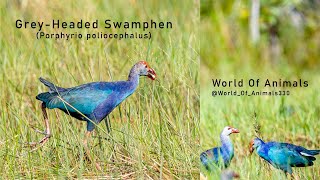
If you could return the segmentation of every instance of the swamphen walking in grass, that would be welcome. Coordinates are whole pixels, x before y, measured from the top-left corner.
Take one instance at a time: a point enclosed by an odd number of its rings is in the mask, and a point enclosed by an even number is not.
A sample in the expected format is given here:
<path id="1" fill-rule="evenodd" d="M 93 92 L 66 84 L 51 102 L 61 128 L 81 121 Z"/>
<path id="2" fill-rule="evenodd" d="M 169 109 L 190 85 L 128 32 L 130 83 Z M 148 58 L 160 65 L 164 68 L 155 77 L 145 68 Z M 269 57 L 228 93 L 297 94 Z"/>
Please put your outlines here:
<path id="1" fill-rule="evenodd" d="M 140 61 L 134 65 L 130 71 L 127 81 L 109 82 L 93 82 L 70 88 L 64 88 L 56 86 L 52 83 L 40 77 L 40 81 L 49 88 L 49 92 L 40 93 L 35 97 L 43 103 L 41 105 L 46 127 L 45 133 L 45 137 L 36 144 L 43 144 L 50 138 L 50 131 L 47 113 L 46 112 L 46 108 L 51 109 L 57 108 L 77 119 L 83 121 L 87 121 L 87 133 L 84 141 L 85 147 L 87 144 L 87 139 L 95 128 L 95 124 L 99 123 L 112 112 L 112 110 L 135 91 L 139 83 L 139 76 L 146 76 L 153 80 L 156 78 L 156 74 L 154 70 L 149 67 L 148 63 L 144 61 Z"/>
<path id="2" fill-rule="evenodd" d="M 313 156 L 320 154 L 320 150 L 309 150 L 303 147 L 287 143 L 271 142 L 265 142 L 258 138 L 254 138 L 250 143 L 249 149 L 251 154 L 255 149 L 259 156 L 276 168 L 280 169 L 286 173 L 292 174 L 292 167 L 301 167 L 312 166 L 314 161 L 317 159 Z"/>
<path id="3" fill-rule="evenodd" d="M 233 145 L 229 136 L 233 133 L 239 133 L 239 130 L 236 129 L 232 127 L 226 126 L 223 130 L 220 135 L 221 142 L 222 146 L 213 148 L 201 153 L 200 158 L 201 161 L 208 171 L 213 171 L 216 167 L 226 168 L 228 167 L 234 155 L 234 150 Z"/>

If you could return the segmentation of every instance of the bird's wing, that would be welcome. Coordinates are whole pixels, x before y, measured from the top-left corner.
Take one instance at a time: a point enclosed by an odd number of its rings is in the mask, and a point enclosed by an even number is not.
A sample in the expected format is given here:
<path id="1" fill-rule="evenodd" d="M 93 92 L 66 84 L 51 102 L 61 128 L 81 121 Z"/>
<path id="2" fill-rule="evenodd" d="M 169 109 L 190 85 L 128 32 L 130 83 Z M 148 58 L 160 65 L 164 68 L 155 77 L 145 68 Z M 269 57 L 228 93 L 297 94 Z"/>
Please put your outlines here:
<path id="1" fill-rule="evenodd" d="M 205 165 L 208 165 L 212 163 L 217 164 L 218 164 L 220 155 L 221 154 L 220 149 L 220 147 L 215 147 L 217 148 L 213 148 L 205 151 L 200 155 L 202 163 Z"/>
<path id="2" fill-rule="evenodd" d="M 269 147 L 268 155 L 270 159 L 275 165 L 282 166 L 288 165 L 289 166 L 305 166 L 309 164 L 308 160 L 303 156 L 297 150 L 293 148 L 295 146 L 287 146 L 287 144 L 280 144 L 280 143 L 277 145 Z"/>
<path id="3" fill-rule="evenodd" d="M 77 112 L 79 111 L 84 114 L 87 115 L 91 114 L 97 106 L 107 99 L 108 97 L 117 93 L 118 92 L 113 89 L 109 88 L 111 89 L 106 88 L 102 89 L 93 88 L 92 86 L 84 85 L 73 88 L 68 88 L 67 91 L 59 92 L 55 92 L 55 94 L 53 98 L 51 98 L 49 102 L 47 102 L 46 106 L 50 108 L 58 108 L 64 110 L 66 110 L 72 112 Z"/>

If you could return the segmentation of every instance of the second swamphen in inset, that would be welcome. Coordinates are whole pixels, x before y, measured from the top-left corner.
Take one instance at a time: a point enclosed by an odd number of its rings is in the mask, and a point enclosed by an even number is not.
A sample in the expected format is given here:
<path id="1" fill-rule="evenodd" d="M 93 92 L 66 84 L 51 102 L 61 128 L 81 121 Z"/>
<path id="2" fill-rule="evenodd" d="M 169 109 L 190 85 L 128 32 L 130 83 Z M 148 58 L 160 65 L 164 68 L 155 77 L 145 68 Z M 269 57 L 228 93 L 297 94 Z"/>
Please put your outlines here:
<path id="1" fill-rule="evenodd" d="M 320 150 L 309 150 L 303 147 L 287 143 L 273 142 L 265 142 L 258 138 L 254 138 L 250 143 L 250 154 L 255 150 L 259 156 L 276 168 L 280 169 L 286 173 L 288 173 L 292 175 L 293 171 L 292 172 L 292 167 L 303 167 L 312 166 L 314 161 L 317 159 L 313 156 L 320 154 Z"/>
<path id="2" fill-rule="evenodd" d="M 105 117 L 111 113 L 113 109 L 117 107 L 118 105 L 135 91 L 139 83 L 139 76 L 146 76 L 153 80 L 156 78 L 156 72 L 150 67 L 146 61 L 140 61 L 131 68 L 127 81 L 107 82 L 93 82 L 70 88 L 64 88 L 56 86 L 52 83 L 40 77 L 40 81 L 49 88 L 49 92 L 40 93 L 35 97 L 42 102 L 42 110 L 45 121 L 46 128 L 45 133 L 45 137 L 37 143 L 33 144 L 43 144 L 50 138 L 50 131 L 47 113 L 46 112 L 46 108 L 51 109 L 57 108 L 78 120 L 87 121 L 87 131 L 84 143 L 86 144 L 88 137 L 95 127 L 95 124 L 99 124 Z"/>
<path id="3" fill-rule="evenodd" d="M 221 142 L 222 146 L 220 147 L 216 147 L 208 150 L 201 153 L 200 158 L 200 159 L 202 163 L 208 171 L 212 171 L 216 168 L 218 167 L 223 168 L 227 168 L 229 165 L 234 155 L 234 150 L 233 145 L 229 136 L 234 133 L 239 133 L 239 130 L 236 129 L 232 127 L 226 126 L 223 130 L 220 135 Z"/>

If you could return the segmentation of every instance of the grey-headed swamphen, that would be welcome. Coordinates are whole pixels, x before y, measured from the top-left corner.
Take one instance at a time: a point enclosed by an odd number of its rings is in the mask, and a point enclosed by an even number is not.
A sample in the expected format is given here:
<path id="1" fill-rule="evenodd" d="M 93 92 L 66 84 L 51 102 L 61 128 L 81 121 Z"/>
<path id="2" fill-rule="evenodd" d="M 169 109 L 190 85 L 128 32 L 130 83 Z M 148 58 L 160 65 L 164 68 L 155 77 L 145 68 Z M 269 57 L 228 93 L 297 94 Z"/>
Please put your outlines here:
<path id="1" fill-rule="evenodd" d="M 216 147 L 205 151 L 201 153 L 200 158 L 200 159 L 202 163 L 208 171 L 212 171 L 216 168 L 218 167 L 223 168 L 227 168 L 229 165 L 234 155 L 234 150 L 233 145 L 229 136 L 234 133 L 239 133 L 239 130 L 236 129 L 232 127 L 226 126 L 223 130 L 220 135 L 221 142 L 222 146 L 220 147 Z"/>
<path id="2" fill-rule="evenodd" d="M 314 161 L 317 159 L 313 156 L 320 154 L 320 150 L 309 150 L 303 147 L 287 143 L 273 142 L 265 142 L 258 138 L 254 138 L 250 143 L 250 154 L 255 150 L 259 156 L 276 168 L 280 169 L 286 173 L 293 174 L 292 167 L 303 167 L 312 166 Z"/>
<path id="3" fill-rule="evenodd" d="M 98 124 L 107 116 L 123 101 L 135 91 L 139 83 L 139 76 L 146 76 L 153 80 L 156 78 L 156 72 L 150 67 L 146 61 L 140 61 L 131 68 L 127 81 L 107 82 L 93 82 L 70 88 L 64 88 L 56 86 L 52 83 L 40 77 L 40 81 L 49 88 L 49 92 L 40 93 L 35 97 L 42 102 L 41 106 L 45 122 L 46 129 L 45 132 L 45 137 L 35 144 L 44 144 L 50 137 L 50 131 L 47 113 L 46 112 L 46 108 L 51 109 L 57 108 L 71 116 L 79 120 L 87 122 L 87 131 L 84 142 L 85 146 L 87 145 L 87 139 L 95 128 L 95 124 Z"/>

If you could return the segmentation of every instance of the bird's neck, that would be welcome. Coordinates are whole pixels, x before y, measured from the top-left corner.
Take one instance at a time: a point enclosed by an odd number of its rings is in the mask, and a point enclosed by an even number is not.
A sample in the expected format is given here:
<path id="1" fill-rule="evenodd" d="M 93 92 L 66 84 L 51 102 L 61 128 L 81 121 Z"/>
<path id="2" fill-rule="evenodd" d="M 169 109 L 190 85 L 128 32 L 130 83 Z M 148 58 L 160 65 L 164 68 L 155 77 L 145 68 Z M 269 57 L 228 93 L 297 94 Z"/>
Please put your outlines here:
<path id="1" fill-rule="evenodd" d="M 233 145 L 229 136 L 227 135 L 225 135 L 221 134 L 220 137 L 222 145 L 222 148 L 225 150 L 227 150 L 227 152 L 232 153 L 233 151 Z"/>
<path id="2" fill-rule="evenodd" d="M 138 71 L 134 65 L 130 71 L 128 78 L 129 83 L 130 82 L 135 86 L 137 86 L 139 83 L 139 78 L 140 76 Z"/>
<path id="3" fill-rule="evenodd" d="M 265 148 L 263 148 L 265 143 L 262 141 L 261 140 L 261 144 L 256 148 L 256 150 L 258 153 L 259 154 L 263 154 L 267 153 Z"/>

